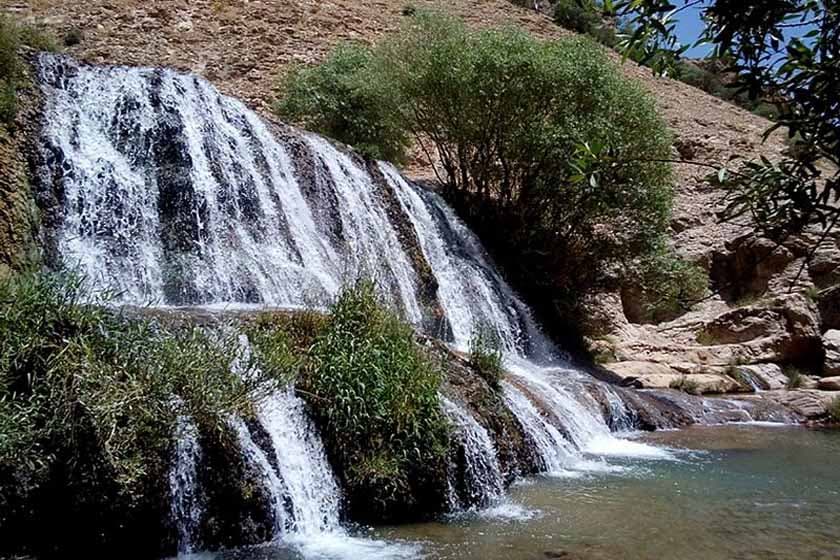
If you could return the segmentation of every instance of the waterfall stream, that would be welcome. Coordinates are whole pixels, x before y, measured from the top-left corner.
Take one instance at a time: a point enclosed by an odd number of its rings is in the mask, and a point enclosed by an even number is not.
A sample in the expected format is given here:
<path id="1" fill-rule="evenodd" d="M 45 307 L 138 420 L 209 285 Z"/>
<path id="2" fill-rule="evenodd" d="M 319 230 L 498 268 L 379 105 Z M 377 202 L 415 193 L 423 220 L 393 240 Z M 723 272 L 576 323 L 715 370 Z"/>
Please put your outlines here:
<path id="1" fill-rule="evenodd" d="M 38 64 L 45 101 L 39 180 L 41 198 L 48 200 L 46 239 L 54 266 L 77 267 L 97 289 L 112 291 L 119 303 L 164 306 L 208 305 L 325 306 L 347 280 L 368 275 L 410 323 L 464 351 L 477 329 L 492 328 L 501 342 L 510 379 L 502 384 L 504 400 L 530 438 L 546 471 L 560 473 L 582 465 L 584 456 L 647 453 L 646 446 L 616 440 L 595 401 L 583 387 L 584 375 L 562 365 L 561 354 L 540 331 L 529 310 L 500 275 L 479 241 L 440 196 L 405 180 L 391 164 L 367 162 L 319 137 L 265 120 L 198 77 L 165 69 L 87 66 L 58 55 L 42 55 Z M 230 419 L 246 462 L 266 487 L 278 539 L 316 535 L 346 536 L 339 520 L 341 493 L 305 404 L 288 389 L 258 405 L 258 421 L 271 440 L 272 452 L 258 446 L 243 420 Z M 470 413 L 455 402 L 442 402 L 464 445 L 471 503 L 489 503 L 501 494 L 504 484 L 492 438 Z M 181 551 L 189 553 L 201 510 L 193 480 L 201 452 L 187 422 L 180 427 L 172 491 Z M 606 392 L 616 416 L 626 409 L 617 394 Z M 617 427 L 630 430 L 630 420 Z"/>
<path id="2" fill-rule="evenodd" d="M 202 454 L 198 439 L 198 429 L 188 416 L 179 416 L 176 424 L 175 441 L 175 453 L 174 462 L 169 474 L 169 482 L 171 497 L 170 511 L 176 527 L 178 542 L 177 547 L 179 554 L 187 554 L 196 551 L 195 536 L 198 532 L 203 512 L 202 500 L 197 482 L 197 470 Z"/>
<path id="3" fill-rule="evenodd" d="M 476 421 L 472 414 L 461 405 L 454 402 L 445 397 L 440 397 L 443 409 L 456 429 L 456 435 L 464 454 L 464 481 L 468 495 L 466 500 L 458 500 L 457 490 L 453 491 L 451 507 L 457 509 L 466 505 L 486 506 L 500 498 L 504 490 L 504 482 L 495 447 L 487 430 Z"/>

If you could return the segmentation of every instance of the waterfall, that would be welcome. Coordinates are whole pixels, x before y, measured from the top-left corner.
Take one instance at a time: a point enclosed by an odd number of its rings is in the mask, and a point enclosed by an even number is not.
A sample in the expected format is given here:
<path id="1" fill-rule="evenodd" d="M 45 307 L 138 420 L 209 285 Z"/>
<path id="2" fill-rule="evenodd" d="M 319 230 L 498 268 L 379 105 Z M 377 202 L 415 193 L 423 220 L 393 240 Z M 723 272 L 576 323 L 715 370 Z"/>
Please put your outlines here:
<path id="1" fill-rule="evenodd" d="M 392 165 L 380 162 L 379 166 L 416 231 L 425 257 L 432 269 L 439 285 L 438 297 L 451 327 L 454 346 L 466 350 L 477 328 L 488 328 L 493 330 L 507 353 L 549 359 L 557 352 L 540 331 L 526 306 L 503 279 L 489 258 L 475 234 L 461 221 L 439 195 L 411 184 L 404 179 Z"/>
<path id="2" fill-rule="evenodd" d="M 319 435 L 307 413 L 303 401 L 295 395 L 291 388 L 270 396 L 259 408 L 258 415 L 261 423 L 271 438 L 280 478 L 284 481 L 290 511 L 291 531 L 299 536 L 339 530 L 340 493 L 335 477 L 327 461 L 325 452 Z"/>
<path id="3" fill-rule="evenodd" d="M 501 497 L 504 490 L 504 482 L 494 443 L 488 432 L 463 406 L 450 400 L 445 397 L 441 397 L 442 408 L 456 429 L 456 436 L 464 455 L 464 480 L 466 499 L 458 500 L 457 484 L 453 485 L 452 508 L 457 510 L 465 504 L 469 506 L 486 506 Z"/>
<path id="4" fill-rule="evenodd" d="M 520 422 L 526 434 L 531 440 L 542 463 L 542 470 L 555 474 L 565 473 L 569 462 L 569 458 L 574 453 L 571 445 L 555 426 L 547 420 L 537 409 L 532 401 L 520 390 L 508 382 L 502 382 L 505 403 Z"/>
<path id="5" fill-rule="evenodd" d="M 170 503 L 170 511 L 177 530 L 177 549 L 179 554 L 187 554 L 196 551 L 195 537 L 198 532 L 204 510 L 197 480 L 197 469 L 201 459 L 201 448 L 198 441 L 198 430 L 190 418 L 182 415 L 178 417 L 176 425 L 174 461 L 169 473 Z"/>
<path id="6" fill-rule="evenodd" d="M 562 355 L 540 331 L 529 310 L 502 277 L 478 239 L 437 194 L 406 181 L 391 164 L 369 162 L 318 137 L 264 119 L 198 77 L 165 69 L 88 66 L 59 55 L 43 54 L 37 64 L 45 102 L 37 179 L 38 199 L 44 202 L 45 241 L 52 266 L 78 267 L 96 289 L 110 291 L 122 304 L 171 306 L 206 305 L 325 306 L 346 281 L 369 276 L 410 323 L 464 351 L 478 329 L 491 328 L 501 342 L 510 379 L 503 383 L 503 398 L 534 445 L 546 470 L 560 473 L 580 463 L 584 455 L 644 454 L 641 444 L 619 444 L 585 385 L 593 381 L 563 364 Z M 269 437 L 271 449 L 260 448 L 245 421 L 230 419 L 247 464 L 266 489 L 279 540 L 308 535 L 346 536 L 339 522 L 341 493 L 305 404 L 289 388 L 256 405 L 257 422 Z M 443 401 L 444 409 L 458 428 L 463 447 L 472 501 L 486 503 L 500 493 L 503 482 L 491 437 L 469 412 L 453 402 Z M 188 427 L 181 430 L 172 493 L 183 551 L 190 550 L 201 505 L 192 482 L 200 451 Z M 606 391 L 613 418 L 621 415 L 617 401 Z"/>
<path id="7" fill-rule="evenodd" d="M 269 507 L 273 516 L 274 526 L 274 536 L 277 540 L 282 537 L 291 524 L 287 519 L 285 498 L 286 494 L 284 483 L 279 477 L 266 452 L 259 447 L 254 440 L 245 422 L 238 418 L 231 418 L 229 422 L 237 436 L 240 447 L 247 465 L 251 468 L 262 483 L 262 487 L 266 491 L 269 498 Z"/>

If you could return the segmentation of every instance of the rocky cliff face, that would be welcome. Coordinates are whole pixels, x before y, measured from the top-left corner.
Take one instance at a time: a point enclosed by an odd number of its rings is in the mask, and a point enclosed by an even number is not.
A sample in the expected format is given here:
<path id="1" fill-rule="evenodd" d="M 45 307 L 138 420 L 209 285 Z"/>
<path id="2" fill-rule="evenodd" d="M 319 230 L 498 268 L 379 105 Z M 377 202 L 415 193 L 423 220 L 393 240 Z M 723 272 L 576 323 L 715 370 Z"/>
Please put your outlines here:
<path id="1" fill-rule="evenodd" d="M 677 387 L 698 392 L 728 392 L 780 387 L 788 383 L 781 367 L 795 366 L 815 375 L 840 373 L 840 346 L 831 330 L 840 327 L 840 290 L 834 286 L 840 277 L 838 239 L 826 239 L 807 265 L 809 235 L 780 244 L 752 236 L 743 224 L 717 222 L 723 194 L 704 181 L 707 169 L 690 165 L 676 165 L 676 203 L 671 232 L 677 252 L 704 267 L 716 293 L 673 321 L 654 325 L 633 323 L 633 290 L 598 295 L 591 303 L 590 343 L 615 378 L 640 387 Z M 48 26 L 60 36 L 77 29 L 83 40 L 69 49 L 70 54 L 92 63 L 167 65 L 195 72 L 213 81 L 224 92 L 241 98 L 268 117 L 274 86 L 292 64 L 318 61 L 339 40 L 373 41 L 399 26 L 407 3 L 401 0 L 331 0 L 185 1 L 94 0 L 83 2 L 0 0 L 0 8 L 16 17 Z M 781 134 L 761 141 L 769 122 L 680 82 L 652 77 L 648 70 L 627 62 L 623 72 L 641 81 L 654 95 L 662 113 L 676 134 L 674 157 L 712 162 L 754 158 L 760 153 L 772 159 L 786 149 Z M 444 8 L 476 26 L 515 24 L 545 39 L 567 34 L 546 16 L 503 0 L 418 0 L 412 6 Z M 432 177 L 432 162 L 419 155 L 410 163 L 408 172 L 419 179 Z M 802 384 L 816 387 L 820 381 L 803 375 Z"/>

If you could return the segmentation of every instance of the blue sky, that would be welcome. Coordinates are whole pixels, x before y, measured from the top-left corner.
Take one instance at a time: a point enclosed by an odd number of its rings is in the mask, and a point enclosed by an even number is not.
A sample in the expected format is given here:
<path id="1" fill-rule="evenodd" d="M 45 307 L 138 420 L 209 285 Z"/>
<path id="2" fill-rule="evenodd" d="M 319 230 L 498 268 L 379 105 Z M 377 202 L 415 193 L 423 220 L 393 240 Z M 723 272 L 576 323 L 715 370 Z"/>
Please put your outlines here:
<path id="1" fill-rule="evenodd" d="M 677 35 L 683 44 L 693 44 L 700 35 L 704 27 L 703 23 L 700 16 L 703 6 L 699 5 L 694 7 L 686 9 L 680 12 L 675 16 L 678 20 L 676 29 Z M 711 46 L 707 44 L 690 49 L 685 55 L 690 58 L 701 58 L 707 55 L 711 50 Z"/>

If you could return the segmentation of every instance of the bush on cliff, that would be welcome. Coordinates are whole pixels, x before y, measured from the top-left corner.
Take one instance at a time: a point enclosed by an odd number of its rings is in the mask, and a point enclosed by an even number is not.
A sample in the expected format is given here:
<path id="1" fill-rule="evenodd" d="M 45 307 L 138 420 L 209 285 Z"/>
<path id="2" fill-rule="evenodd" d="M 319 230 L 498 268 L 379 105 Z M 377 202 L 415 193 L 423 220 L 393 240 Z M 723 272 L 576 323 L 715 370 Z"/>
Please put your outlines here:
<path id="1" fill-rule="evenodd" d="M 386 39 L 373 48 L 353 47 L 368 54 L 358 57 L 359 66 L 342 67 L 334 61 L 346 52 L 339 49 L 322 65 L 291 74 L 278 107 L 281 115 L 316 125 L 316 130 L 352 144 L 377 145 L 381 140 L 367 124 L 349 129 L 332 126 L 332 113 L 322 108 L 341 105 L 342 83 L 364 75 L 364 80 L 378 85 L 375 94 L 364 98 L 362 114 L 381 117 L 388 127 L 409 131 L 418 146 L 435 154 L 436 169 L 449 201 L 480 235 L 513 282 L 550 319 L 585 291 L 616 279 L 616 270 L 660 246 L 669 221 L 672 194 L 670 183 L 670 137 L 649 94 L 623 76 L 599 45 L 585 37 L 545 43 L 514 29 L 471 30 L 456 19 L 420 11 L 408 20 L 401 33 Z M 391 142 L 381 146 L 377 153 L 392 151 L 404 144 Z M 304 95 L 318 100 L 317 104 L 298 98 Z M 286 111 L 289 106 L 306 108 L 302 111 Z"/>
<path id="2" fill-rule="evenodd" d="M 446 459 L 448 444 L 448 425 L 439 407 L 438 392 L 442 373 L 417 343 L 411 327 L 400 319 L 379 300 L 371 282 L 360 282 L 343 291 L 333 306 L 325 327 L 316 340 L 312 352 L 312 362 L 305 383 L 332 462 L 344 484 L 352 510 L 351 517 L 362 520 L 396 520 L 414 518 L 439 512 L 445 503 Z"/>

